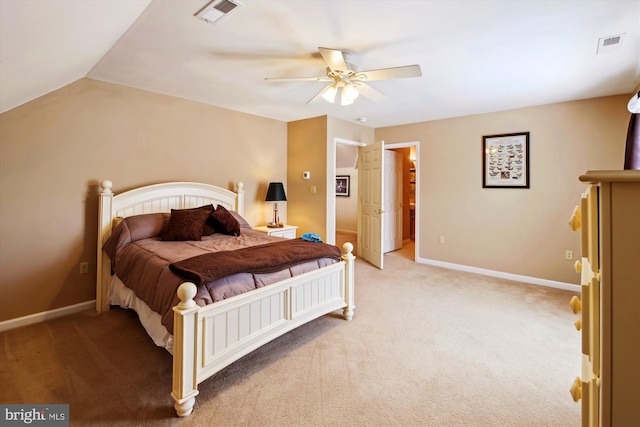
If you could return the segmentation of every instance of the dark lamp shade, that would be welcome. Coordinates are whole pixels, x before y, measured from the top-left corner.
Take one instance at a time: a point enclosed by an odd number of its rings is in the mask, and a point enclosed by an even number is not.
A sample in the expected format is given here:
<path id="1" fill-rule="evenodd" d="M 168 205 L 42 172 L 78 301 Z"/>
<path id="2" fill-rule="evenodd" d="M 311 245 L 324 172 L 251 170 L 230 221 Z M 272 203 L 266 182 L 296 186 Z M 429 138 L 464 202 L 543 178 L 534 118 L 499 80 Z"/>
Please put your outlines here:
<path id="1" fill-rule="evenodd" d="M 275 202 L 282 201 L 287 201 L 286 196 L 284 188 L 283 183 L 279 182 L 271 182 L 269 184 L 265 201 L 271 201 Z"/>

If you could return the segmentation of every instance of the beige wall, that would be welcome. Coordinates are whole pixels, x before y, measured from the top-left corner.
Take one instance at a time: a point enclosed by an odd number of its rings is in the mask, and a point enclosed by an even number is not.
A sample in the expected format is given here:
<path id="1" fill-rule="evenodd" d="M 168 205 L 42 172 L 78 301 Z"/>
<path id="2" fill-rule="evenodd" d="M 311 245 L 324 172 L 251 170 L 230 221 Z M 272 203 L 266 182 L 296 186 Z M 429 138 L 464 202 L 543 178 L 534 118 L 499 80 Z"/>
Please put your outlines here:
<path id="1" fill-rule="evenodd" d="M 532 277 L 577 284 L 580 278 L 572 269 L 573 262 L 564 260 L 564 250 L 573 250 L 575 256 L 579 256 L 579 236 L 568 227 L 567 222 L 585 187 L 578 180 L 578 176 L 591 169 L 623 169 L 624 147 L 629 117 L 626 107 L 628 95 L 617 96 L 548 105 L 501 112 L 376 129 L 375 138 L 386 143 L 420 141 L 419 212 L 420 216 L 419 257 L 429 259 Z M 517 132 L 530 131 L 530 189 L 482 189 L 482 136 Z M 445 245 L 438 244 L 438 236 L 445 236 Z"/>
<path id="2" fill-rule="evenodd" d="M 374 136 L 375 130 L 371 128 L 367 127 L 351 122 L 340 119 L 329 117 L 327 123 L 328 128 L 327 135 L 328 138 L 327 143 L 331 143 L 336 138 L 366 144 L 371 144 L 374 140 Z"/>
<path id="3" fill-rule="evenodd" d="M 4 298 L 0 310 L 0 321 L 95 299 L 95 273 L 97 226 L 97 184 L 104 179 L 112 179 L 116 193 L 140 185 L 168 181 L 203 181 L 230 189 L 237 180 L 245 182 L 247 219 L 255 225 L 270 217 L 271 205 L 263 203 L 268 181 L 286 181 L 287 133 L 286 123 L 179 99 L 88 79 L 82 80 L 0 115 L 0 292 Z M 89 261 L 90 275 L 79 275 L 79 262 Z"/>
<path id="4" fill-rule="evenodd" d="M 289 223 L 298 226 L 298 236 L 307 233 L 316 233 L 325 239 L 326 206 L 325 202 L 326 192 L 326 154 L 327 116 L 320 116 L 315 118 L 291 122 L 287 124 L 288 134 L 287 181 L 288 215 Z M 307 180 L 302 177 L 304 171 L 310 171 L 311 179 Z M 317 190 L 314 194 L 309 190 L 312 186 Z"/>

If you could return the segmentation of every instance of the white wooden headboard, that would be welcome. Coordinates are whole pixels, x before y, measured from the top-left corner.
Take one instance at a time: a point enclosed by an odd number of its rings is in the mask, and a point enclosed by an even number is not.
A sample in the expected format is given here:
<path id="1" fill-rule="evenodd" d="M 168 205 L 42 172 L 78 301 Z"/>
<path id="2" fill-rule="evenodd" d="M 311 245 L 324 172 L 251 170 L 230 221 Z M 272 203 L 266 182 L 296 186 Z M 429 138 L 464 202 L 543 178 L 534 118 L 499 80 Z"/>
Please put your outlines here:
<path id="1" fill-rule="evenodd" d="M 236 192 L 208 184 L 192 182 L 172 182 L 156 184 L 137 188 L 115 195 L 112 191 L 112 181 L 105 180 L 101 184 L 101 191 L 99 197 L 98 220 L 97 260 L 96 309 L 100 312 L 108 310 L 109 305 L 107 292 L 109 288 L 110 272 L 110 264 L 108 256 L 102 250 L 105 241 L 111 234 L 114 219 L 143 214 L 169 212 L 173 209 L 181 209 L 197 207 L 208 204 L 221 205 L 228 209 L 237 211 L 240 215 L 244 215 L 244 191 L 242 182 L 236 183 Z"/>

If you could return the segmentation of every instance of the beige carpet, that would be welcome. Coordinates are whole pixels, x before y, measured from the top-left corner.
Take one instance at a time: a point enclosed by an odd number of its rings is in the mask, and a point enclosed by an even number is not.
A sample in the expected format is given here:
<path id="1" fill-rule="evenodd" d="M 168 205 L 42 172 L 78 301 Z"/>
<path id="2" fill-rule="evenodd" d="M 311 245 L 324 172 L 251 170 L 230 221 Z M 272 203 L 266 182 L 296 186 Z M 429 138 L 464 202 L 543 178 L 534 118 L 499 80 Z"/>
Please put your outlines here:
<path id="1" fill-rule="evenodd" d="M 140 327 L 135 313 L 116 308 L 103 315 L 86 312 L 1 333 L 0 401 L 4 403 L 70 403 L 71 426 L 549 426 L 568 427 L 580 425 L 579 405 L 570 400 L 569 387 L 580 370 L 579 340 L 567 302 L 573 293 L 416 264 L 407 258 L 406 250 L 386 254 L 383 272 L 358 259 L 356 269 L 356 309 L 354 321 L 347 322 L 332 314 L 311 322 L 261 348 L 201 384 L 195 410 L 189 418 L 175 418 L 171 396 L 171 356 L 155 346 Z"/>

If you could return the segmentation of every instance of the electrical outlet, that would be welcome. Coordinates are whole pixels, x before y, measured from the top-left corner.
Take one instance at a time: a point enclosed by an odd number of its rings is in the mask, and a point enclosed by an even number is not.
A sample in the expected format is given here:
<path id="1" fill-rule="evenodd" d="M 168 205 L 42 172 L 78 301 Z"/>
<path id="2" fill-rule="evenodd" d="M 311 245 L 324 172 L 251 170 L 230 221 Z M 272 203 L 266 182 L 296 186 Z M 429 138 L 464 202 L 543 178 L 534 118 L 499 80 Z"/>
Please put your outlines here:
<path id="1" fill-rule="evenodd" d="M 569 250 L 566 250 L 565 253 L 565 260 L 572 260 L 573 258 L 573 251 Z"/>
<path id="2" fill-rule="evenodd" d="M 443 244 L 445 243 L 444 236 L 439 236 L 438 240 L 439 244 Z"/>
<path id="3" fill-rule="evenodd" d="M 310 193 L 314 194 L 317 193 L 317 189 L 315 185 L 311 185 L 310 188 Z"/>
<path id="4" fill-rule="evenodd" d="M 81 263 L 80 264 L 80 274 L 88 274 L 88 262 L 83 262 Z"/>

